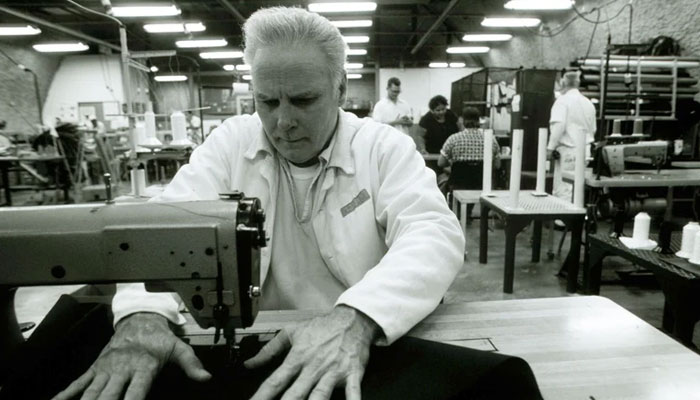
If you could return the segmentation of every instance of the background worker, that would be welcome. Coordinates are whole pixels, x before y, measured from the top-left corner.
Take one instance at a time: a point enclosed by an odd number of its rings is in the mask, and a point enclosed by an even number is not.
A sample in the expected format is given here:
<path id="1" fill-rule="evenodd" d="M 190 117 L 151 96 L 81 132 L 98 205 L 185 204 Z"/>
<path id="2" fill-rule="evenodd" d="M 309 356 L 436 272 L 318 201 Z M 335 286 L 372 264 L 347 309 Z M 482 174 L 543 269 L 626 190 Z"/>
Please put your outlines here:
<path id="1" fill-rule="evenodd" d="M 372 118 L 376 121 L 390 125 L 407 134 L 409 133 L 409 129 L 413 124 L 411 108 L 408 103 L 398 98 L 401 91 L 401 81 L 396 77 L 390 77 L 387 83 L 387 96 L 376 103 L 372 113 Z"/>

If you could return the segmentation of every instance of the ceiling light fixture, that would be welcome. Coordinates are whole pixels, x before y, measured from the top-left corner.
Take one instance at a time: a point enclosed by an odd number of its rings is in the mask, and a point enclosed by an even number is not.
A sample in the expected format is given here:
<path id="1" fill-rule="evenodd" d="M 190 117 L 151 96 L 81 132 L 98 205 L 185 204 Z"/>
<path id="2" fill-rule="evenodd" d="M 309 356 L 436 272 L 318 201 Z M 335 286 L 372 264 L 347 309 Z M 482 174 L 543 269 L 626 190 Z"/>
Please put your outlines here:
<path id="1" fill-rule="evenodd" d="M 360 36 L 342 36 L 343 40 L 347 43 L 368 43 L 369 41 L 369 36 L 365 36 L 364 35 Z"/>
<path id="2" fill-rule="evenodd" d="M 223 69 L 227 71 L 233 71 L 235 70 L 235 66 L 231 64 L 228 64 L 223 66 Z"/>
<path id="3" fill-rule="evenodd" d="M 469 42 L 495 41 L 507 41 L 512 39 L 512 34 L 466 34 L 462 37 L 462 41 Z"/>
<path id="4" fill-rule="evenodd" d="M 364 67 L 365 66 L 361 63 L 346 63 L 345 65 L 345 69 L 360 69 Z"/>
<path id="5" fill-rule="evenodd" d="M 466 67 L 466 64 L 463 62 L 450 62 L 449 65 L 450 68 L 462 68 Z"/>
<path id="6" fill-rule="evenodd" d="M 252 76 L 247 74 L 245 75 L 244 76 L 243 74 L 242 79 L 247 80 L 252 80 Z"/>
<path id="7" fill-rule="evenodd" d="M 372 20 L 337 20 L 335 21 L 331 21 L 332 24 L 338 28 L 346 28 L 367 27 L 371 27 L 373 24 Z"/>
<path id="8" fill-rule="evenodd" d="M 183 75 L 159 75 L 154 77 L 155 80 L 159 82 L 180 82 L 185 81 L 187 80 L 187 76 Z"/>
<path id="9" fill-rule="evenodd" d="M 235 69 L 238 71 L 249 71 L 251 70 L 251 66 L 247 64 L 239 64 L 235 66 Z"/>
<path id="10" fill-rule="evenodd" d="M 450 54 L 461 54 L 482 53 L 487 53 L 491 48 L 484 46 L 466 46 L 464 47 L 448 47 L 446 52 Z"/>
<path id="11" fill-rule="evenodd" d="M 193 22 L 189 23 L 159 23 L 145 24 L 143 27 L 144 30 L 149 33 L 173 33 L 196 32 L 201 32 L 206 30 L 205 25 L 200 22 Z"/>
<path id="12" fill-rule="evenodd" d="M 429 64 L 429 68 L 446 68 L 448 67 L 448 63 L 446 62 L 430 62 Z"/>
<path id="13" fill-rule="evenodd" d="M 336 3 L 312 3 L 308 5 L 309 11 L 319 13 L 353 12 L 360 12 L 375 11 L 377 6 L 376 2 L 340 2 Z"/>
<path id="14" fill-rule="evenodd" d="M 146 17 L 169 16 L 181 15 L 181 10 L 174 5 L 152 6 L 138 6 L 134 5 L 132 6 L 115 6 L 111 8 L 113 17 Z"/>
<path id="15" fill-rule="evenodd" d="M 572 8 L 574 2 L 571 0 L 510 0 L 503 6 L 507 9 L 514 10 L 567 10 Z"/>
<path id="16" fill-rule="evenodd" d="M 33 47 L 36 51 L 41 52 L 47 52 L 51 53 L 58 52 L 79 52 L 88 50 L 89 46 L 81 42 L 64 42 L 58 43 L 42 43 L 34 44 Z"/>
<path id="17" fill-rule="evenodd" d="M 36 35 L 41 33 L 40 29 L 34 26 L 30 25 L 0 25 L 0 36 L 17 36 Z"/>
<path id="18" fill-rule="evenodd" d="M 539 25 L 541 21 L 537 18 L 525 17 L 485 17 L 481 24 L 482 26 L 489 27 L 534 27 Z"/>
<path id="19" fill-rule="evenodd" d="M 228 59 L 243 58 L 243 52 L 239 51 L 220 51 L 218 52 L 203 52 L 198 55 L 203 59 Z"/>
<path id="20" fill-rule="evenodd" d="M 347 74 L 347 79 L 360 79 L 362 78 L 362 74 Z"/>
<path id="21" fill-rule="evenodd" d="M 367 50 L 365 49 L 348 49 L 347 51 L 347 55 L 365 55 L 367 54 Z"/>
<path id="22" fill-rule="evenodd" d="M 227 45 L 229 43 L 224 39 L 196 39 L 194 40 L 179 40 L 175 42 L 176 46 L 180 48 L 195 48 L 218 47 L 222 47 Z"/>
<path id="23" fill-rule="evenodd" d="M 150 71 L 154 73 L 159 71 L 158 67 L 156 66 L 151 66 L 150 69 Z"/>

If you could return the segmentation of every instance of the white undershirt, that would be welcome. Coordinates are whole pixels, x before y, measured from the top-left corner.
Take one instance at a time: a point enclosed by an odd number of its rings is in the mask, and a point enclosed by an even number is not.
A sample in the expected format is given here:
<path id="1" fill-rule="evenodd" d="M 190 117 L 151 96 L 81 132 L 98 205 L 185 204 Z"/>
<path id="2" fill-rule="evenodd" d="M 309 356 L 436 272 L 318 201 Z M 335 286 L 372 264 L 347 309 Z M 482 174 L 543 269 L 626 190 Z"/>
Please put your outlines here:
<path id="1" fill-rule="evenodd" d="M 263 294 L 259 308 L 264 310 L 279 309 L 328 309 L 332 307 L 339 296 L 346 288 L 330 271 L 321 256 L 312 224 L 312 217 L 318 210 L 317 197 L 325 171 L 320 162 L 314 166 L 306 168 L 297 167 L 281 159 L 279 173 L 280 177 L 272 239 L 271 265 L 263 286 Z"/>

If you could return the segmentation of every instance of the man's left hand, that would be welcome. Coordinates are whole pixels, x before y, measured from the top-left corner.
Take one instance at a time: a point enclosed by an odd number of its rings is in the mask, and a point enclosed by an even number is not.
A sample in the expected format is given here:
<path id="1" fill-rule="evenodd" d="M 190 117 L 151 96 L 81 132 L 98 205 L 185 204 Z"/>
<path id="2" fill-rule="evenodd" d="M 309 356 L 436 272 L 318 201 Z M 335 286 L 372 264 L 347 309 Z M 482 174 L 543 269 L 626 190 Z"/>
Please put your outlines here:
<path id="1" fill-rule="evenodd" d="M 265 364 L 289 351 L 283 363 L 266 379 L 251 400 L 271 399 L 283 392 L 282 400 L 309 398 L 313 400 L 329 399 L 336 386 L 345 385 L 345 395 L 348 400 L 361 400 L 361 382 L 369 356 L 369 348 L 381 329 L 370 318 L 351 307 L 340 305 L 327 315 L 284 329 L 273 339 L 262 348 L 258 354 L 244 363 L 247 368 L 256 368 Z"/>

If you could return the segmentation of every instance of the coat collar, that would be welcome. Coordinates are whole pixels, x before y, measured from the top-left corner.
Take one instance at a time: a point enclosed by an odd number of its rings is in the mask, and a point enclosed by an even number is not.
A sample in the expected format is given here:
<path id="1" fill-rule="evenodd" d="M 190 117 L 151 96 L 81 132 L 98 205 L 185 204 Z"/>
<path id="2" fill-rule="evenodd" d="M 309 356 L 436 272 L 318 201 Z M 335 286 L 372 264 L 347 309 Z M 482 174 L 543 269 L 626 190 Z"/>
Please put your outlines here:
<path id="1" fill-rule="evenodd" d="M 361 124 L 361 120 L 352 114 L 339 109 L 339 121 L 336 131 L 329 147 L 320 154 L 320 157 L 326 159 L 328 167 L 337 167 L 347 174 L 355 174 L 355 169 L 351 146 L 352 141 Z M 246 159 L 252 160 L 261 155 L 264 157 L 272 156 L 275 154 L 275 150 L 266 137 L 259 116 L 255 113 L 257 131 L 244 155 Z"/>

